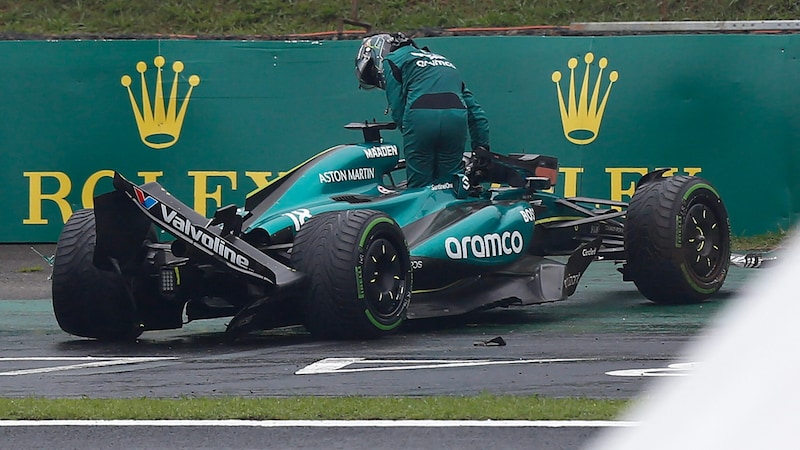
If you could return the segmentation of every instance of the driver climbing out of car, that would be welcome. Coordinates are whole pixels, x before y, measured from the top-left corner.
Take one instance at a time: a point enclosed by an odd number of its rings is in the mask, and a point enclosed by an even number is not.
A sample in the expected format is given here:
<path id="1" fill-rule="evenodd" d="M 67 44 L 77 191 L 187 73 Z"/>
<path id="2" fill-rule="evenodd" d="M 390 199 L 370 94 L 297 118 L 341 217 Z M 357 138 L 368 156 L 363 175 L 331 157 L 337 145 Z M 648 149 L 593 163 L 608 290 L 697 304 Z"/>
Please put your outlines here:
<path id="1" fill-rule="evenodd" d="M 427 47 L 420 48 L 414 41 L 401 33 L 372 35 L 363 40 L 356 58 L 356 75 L 362 89 L 378 88 L 385 90 L 392 118 L 402 132 L 408 182 L 407 187 L 422 187 L 437 182 L 451 181 L 454 175 L 463 172 L 462 157 L 466 147 L 468 134 L 472 150 L 478 147 L 489 149 L 489 127 L 487 115 L 468 89 L 455 65 L 443 56 L 430 52 Z"/>

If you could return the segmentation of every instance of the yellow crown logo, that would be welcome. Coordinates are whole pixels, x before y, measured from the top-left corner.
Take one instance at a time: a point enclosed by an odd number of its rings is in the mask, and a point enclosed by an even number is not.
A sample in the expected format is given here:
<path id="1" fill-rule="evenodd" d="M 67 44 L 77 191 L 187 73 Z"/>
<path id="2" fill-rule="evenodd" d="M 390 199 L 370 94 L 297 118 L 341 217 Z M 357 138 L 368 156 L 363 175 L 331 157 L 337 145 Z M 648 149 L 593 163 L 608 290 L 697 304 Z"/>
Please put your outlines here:
<path id="1" fill-rule="evenodd" d="M 579 96 L 576 101 L 575 80 L 575 69 L 578 64 L 578 58 L 569 58 L 568 65 L 570 72 L 570 78 L 568 98 L 569 103 L 565 104 L 560 83 L 562 76 L 560 71 L 553 72 L 552 80 L 556 85 L 558 96 L 562 124 L 565 137 L 572 143 L 583 145 L 593 142 L 597 137 L 607 101 L 609 97 L 613 83 L 618 80 L 618 71 L 609 72 L 609 84 L 598 106 L 603 71 L 607 67 L 608 61 L 604 56 L 598 61 L 599 71 L 591 96 L 588 95 L 590 83 L 590 67 L 594 60 L 594 55 L 589 51 L 584 58 L 586 64 Z"/>
<path id="2" fill-rule="evenodd" d="M 176 143 L 179 137 L 187 108 L 193 88 L 199 85 L 201 79 L 196 75 L 191 75 L 188 79 L 189 88 L 178 112 L 177 108 L 179 77 L 184 69 L 184 64 L 180 61 L 175 61 L 172 66 L 174 74 L 173 83 L 170 92 L 168 105 L 165 106 L 164 90 L 162 83 L 162 72 L 166 61 L 163 56 L 156 56 L 153 61 L 157 71 L 154 97 L 151 103 L 145 75 L 147 64 L 140 60 L 135 67 L 141 78 L 141 91 L 142 107 L 141 111 L 131 88 L 132 78 L 128 75 L 124 75 L 121 79 L 121 84 L 127 89 L 141 139 L 144 144 L 155 149 L 163 149 Z"/>

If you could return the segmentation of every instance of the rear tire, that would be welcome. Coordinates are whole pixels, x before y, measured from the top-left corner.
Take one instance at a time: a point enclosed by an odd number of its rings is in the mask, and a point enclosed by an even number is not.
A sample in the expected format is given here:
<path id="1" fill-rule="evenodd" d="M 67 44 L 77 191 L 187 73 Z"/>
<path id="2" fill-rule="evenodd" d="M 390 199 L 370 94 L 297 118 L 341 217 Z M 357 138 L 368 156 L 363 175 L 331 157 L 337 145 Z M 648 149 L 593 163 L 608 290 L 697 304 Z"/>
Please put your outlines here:
<path id="1" fill-rule="evenodd" d="M 65 224 L 57 243 L 53 270 L 52 285 L 53 307 L 58 324 L 65 332 L 78 336 L 103 340 L 133 340 L 141 334 L 142 330 L 136 317 L 135 307 L 126 290 L 122 277 L 116 273 L 95 268 L 93 262 L 96 234 L 94 210 L 84 209 L 75 212 Z"/>
<path id="2" fill-rule="evenodd" d="M 702 178 L 685 176 L 663 178 L 638 186 L 628 208 L 624 235 L 627 258 L 625 269 L 626 279 L 633 281 L 644 296 L 658 304 L 678 304 L 698 302 L 706 299 L 718 292 L 727 276 L 730 260 L 730 229 L 728 213 L 716 189 Z"/>
<path id="3" fill-rule="evenodd" d="M 409 254 L 402 230 L 390 217 L 383 213 L 371 210 L 349 210 L 324 213 L 314 217 L 305 223 L 297 235 L 292 250 L 291 265 L 306 275 L 308 282 L 300 300 L 304 326 L 316 337 L 331 339 L 375 338 L 394 331 L 405 318 L 411 295 L 412 274 Z"/>

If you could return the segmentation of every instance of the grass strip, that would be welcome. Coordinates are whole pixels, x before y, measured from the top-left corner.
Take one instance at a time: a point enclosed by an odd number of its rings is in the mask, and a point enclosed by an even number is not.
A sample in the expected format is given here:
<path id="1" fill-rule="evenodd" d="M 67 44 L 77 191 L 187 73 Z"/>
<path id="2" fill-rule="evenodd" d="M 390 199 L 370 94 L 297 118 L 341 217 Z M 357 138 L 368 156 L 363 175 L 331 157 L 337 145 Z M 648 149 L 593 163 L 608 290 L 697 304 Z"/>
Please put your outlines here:
<path id="1" fill-rule="evenodd" d="M 790 231 L 778 230 L 779 231 L 769 232 L 763 234 L 751 236 L 731 236 L 731 246 L 734 251 L 739 250 L 750 250 L 767 251 L 780 247 L 785 239 L 790 235 Z"/>
<path id="2" fill-rule="evenodd" d="M 544 1 L 528 0 L 451 1 L 439 0 L 401 2 L 396 0 L 347 1 L 341 0 L 288 1 L 284 0 L 139 0 L 134 2 L 123 0 L 7 0 L 0 4 L 0 32 L 65 35 L 99 33 L 104 35 L 157 34 L 232 36 L 247 35 L 275 35 L 329 31 L 344 26 L 342 19 L 347 18 L 371 24 L 375 30 L 412 30 L 461 27 L 492 27 L 538 25 L 568 25 L 572 22 L 597 21 L 637 21 L 702 20 L 715 21 L 796 19 L 800 13 L 800 3 L 792 0 L 777 1 L 757 0 L 698 0 L 678 2 L 659 1 L 577 0 Z M 347 26 L 356 30 L 364 28 Z"/>
<path id="3" fill-rule="evenodd" d="M 241 397 L 101 399 L 95 398 L 64 398 L 52 399 L 37 397 L 13 398 L 0 398 L 0 420 L 112 420 L 117 419 L 140 420 L 219 420 L 230 419 L 253 420 L 412 420 L 416 419 L 437 420 L 611 420 L 617 418 L 631 403 L 627 399 L 551 398 L 536 396 L 525 396 L 481 394 L 474 396 L 389 397 L 363 397 L 359 396 L 329 397 L 245 398 Z"/>

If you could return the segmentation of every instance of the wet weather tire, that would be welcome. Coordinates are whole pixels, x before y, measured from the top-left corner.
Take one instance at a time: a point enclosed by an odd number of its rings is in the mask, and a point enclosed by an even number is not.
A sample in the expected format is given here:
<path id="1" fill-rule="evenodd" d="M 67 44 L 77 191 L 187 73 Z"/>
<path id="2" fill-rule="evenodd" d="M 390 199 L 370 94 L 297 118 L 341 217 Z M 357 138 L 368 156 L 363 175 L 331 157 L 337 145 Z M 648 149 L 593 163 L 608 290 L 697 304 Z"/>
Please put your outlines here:
<path id="1" fill-rule="evenodd" d="M 53 269 L 52 287 L 53 307 L 58 324 L 65 332 L 78 336 L 103 340 L 132 340 L 139 336 L 142 331 L 138 324 L 134 307 L 127 293 L 121 276 L 113 272 L 100 270 L 94 266 L 93 260 L 96 237 L 94 209 L 84 209 L 75 212 L 66 223 L 58 240 Z"/>
<path id="2" fill-rule="evenodd" d="M 394 331 L 405 318 L 411 295 L 412 274 L 409 254 L 402 230 L 392 219 L 383 213 L 371 210 L 348 210 L 324 213 L 310 219 L 297 234 L 292 250 L 291 265 L 306 275 L 307 283 L 300 299 L 304 326 L 315 336 L 328 339 L 375 338 Z"/>
<path id="3" fill-rule="evenodd" d="M 627 254 L 626 278 L 632 280 L 643 295 L 656 303 L 669 304 L 693 303 L 707 299 L 721 288 L 727 275 L 730 262 L 730 229 L 728 213 L 716 189 L 704 179 L 690 176 L 675 176 L 663 178 L 638 186 L 628 208 L 625 230 L 625 246 Z"/>

